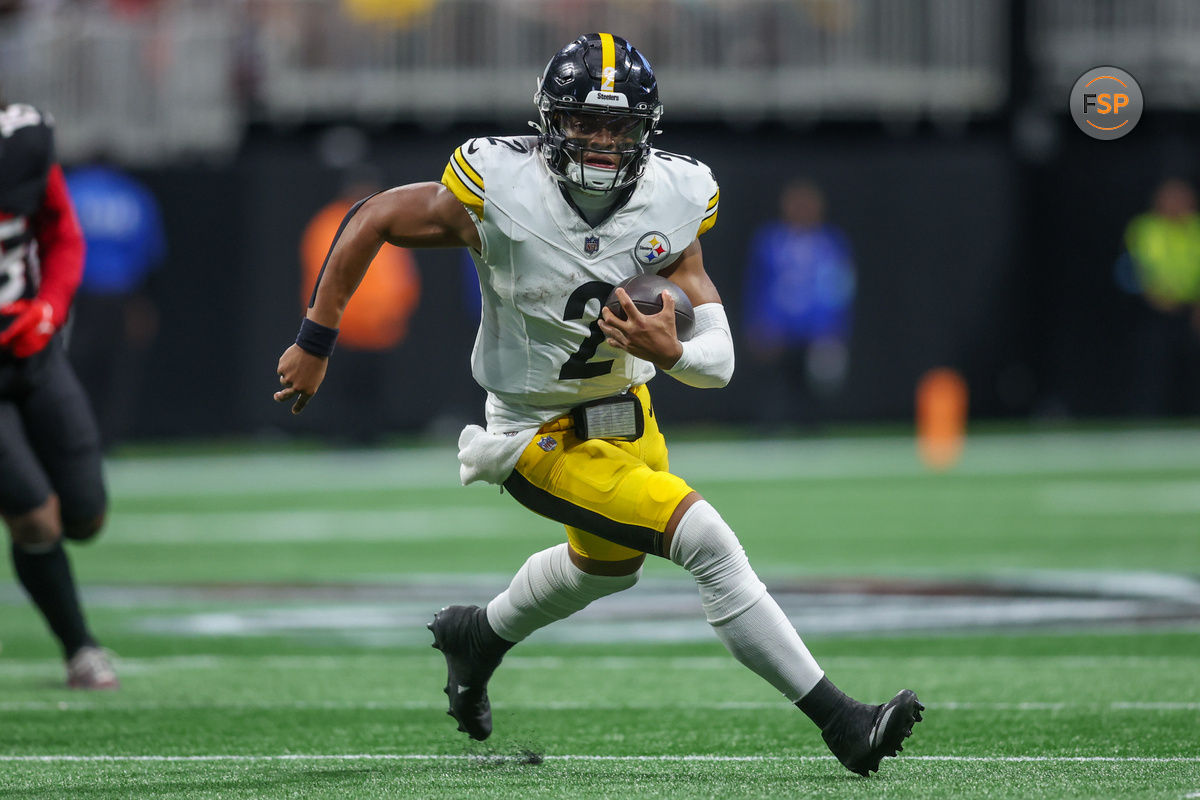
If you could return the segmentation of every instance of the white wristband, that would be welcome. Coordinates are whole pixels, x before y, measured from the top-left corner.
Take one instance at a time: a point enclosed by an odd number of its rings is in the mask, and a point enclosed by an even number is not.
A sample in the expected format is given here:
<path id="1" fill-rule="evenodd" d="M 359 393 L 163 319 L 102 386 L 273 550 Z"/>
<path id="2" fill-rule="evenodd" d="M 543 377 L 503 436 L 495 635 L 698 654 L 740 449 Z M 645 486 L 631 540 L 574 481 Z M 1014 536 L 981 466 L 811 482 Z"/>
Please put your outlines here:
<path id="1" fill-rule="evenodd" d="M 732 376 L 734 368 L 734 350 L 728 321 L 722 303 L 706 303 L 694 308 L 695 321 L 692 339 L 682 343 L 682 354 L 674 366 L 666 370 L 667 374 L 688 385 L 700 388 L 718 388 L 727 385 Z"/>

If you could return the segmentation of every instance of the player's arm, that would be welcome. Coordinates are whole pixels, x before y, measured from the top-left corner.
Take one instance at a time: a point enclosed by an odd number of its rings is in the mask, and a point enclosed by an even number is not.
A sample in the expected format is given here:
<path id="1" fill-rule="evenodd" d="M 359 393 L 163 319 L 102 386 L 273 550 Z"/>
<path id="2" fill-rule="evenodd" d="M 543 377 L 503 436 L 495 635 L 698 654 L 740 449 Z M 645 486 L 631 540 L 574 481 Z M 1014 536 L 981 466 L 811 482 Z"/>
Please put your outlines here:
<path id="1" fill-rule="evenodd" d="M 475 223 L 459 200 L 440 183 L 419 183 L 399 187 L 374 195 L 351 210 L 335 238 L 320 274 L 297 342 L 288 348 L 281 357 L 277 369 L 282 389 L 273 395 L 277 402 L 294 401 L 292 412 L 299 414 L 323 381 L 338 326 L 349 301 L 381 246 L 385 243 L 409 248 L 466 246 L 478 250 L 481 244 Z"/>
<path id="2" fill-rule="evenodd" d="M 0 336 L 0 348 L 8 349 L 16 358 L 28 358 L 44 349 L 58 329 L 66 322 L 75 293 L 82 279 L 85 247 L 84 238 L 71 201 L 61 167 L 55 162 L 48 171 L 45 192 L 41 205 L 31 221 L 38 246 L 41 273 L 38 293 L 34 298 L 18 300 L 2 308 L 1 312 L 14 318 Z"/>
<path id="3" fill-rule="evenodd" d="M 627 318 L 622 321 L 606 307 L 602 310 L 599 325 L 609 345 L 626 351 L 639 358 L 650 361 L 663 370 L 669 370 L 682 355 L 682 345 L 678 340 L 675 326 L 674 301 L 667 292 L 663 292 L 663 310 L 656 314 L 648 315 L 639 312 L 623 288 L 616 293 Z M 681 287 L 694 307 L 704 303 L 721 303 L 715 286 L 704 270 L 701 247 L 698 239 L 692 242 L 672 265 L 659 273 Z"/>
<path id="4" fill-rule="evenodd" d="M 330 250 L 314 291 L 306 317 L 329 328 L 337 328 L 347 304 L 381 246 L 385 243 L 408 248 L 449 247 L 480 248 L 480 239 L 475 224 L 460 201 L 440 183 L 419 183 L 394 188 L 370 197 L 346 219 Z"/>
<path id="5" fill-rule="evenodd" d="M 722 303 L 721 298 L 713 282 L 705 270 L 700 242 L 697 238 L 684 251 L 676 262 L 659 273 L 662 277 L 666 277 L 682 288 L 694 307 L 709 303 Z"/>
<path id="6" fill-rule="evenodd" d="M 701 388 L 716 388 L 726 385 L 732 376 L 734 357 L 731 334 L 719 293 L 704 268 L 701 247 L 698 239 L 688 246 L 677 261 L 659 274 L 680 286 L 693 304 L 695 319 L 694 336 L 687 342 L 679 342 L 675 327 L 675 303 L 669 292 L 662 292 L 663 309 L 655 315 L 641 314 L 623 290 L 617 289 L 617 295 L 628 318 L 622 321 L 606 307 L 602 309 L 599 325 L 609 344 L 653 363 L 681 382 Z"/>

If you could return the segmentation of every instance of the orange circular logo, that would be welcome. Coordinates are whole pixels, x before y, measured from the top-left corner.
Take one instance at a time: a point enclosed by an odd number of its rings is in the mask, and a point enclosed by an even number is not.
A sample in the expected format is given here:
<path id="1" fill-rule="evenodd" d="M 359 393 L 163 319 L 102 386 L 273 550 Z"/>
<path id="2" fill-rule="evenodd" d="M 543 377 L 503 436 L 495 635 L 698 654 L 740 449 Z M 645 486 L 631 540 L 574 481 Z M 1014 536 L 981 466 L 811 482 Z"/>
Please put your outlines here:
<path id="1" fill-rule="evenodd" d="M 1088 70 L 1074 83 L 1069 100 L 1069 107 L 1073 120 L 1083 132 L 1096 139 L 1111 140 L 1125 136 L 1134 128 L 1140 119 L 1143 109 L 1143 96 L 1139 85 L 1129 73 L 1117 67 L 1103 66 Z"/>

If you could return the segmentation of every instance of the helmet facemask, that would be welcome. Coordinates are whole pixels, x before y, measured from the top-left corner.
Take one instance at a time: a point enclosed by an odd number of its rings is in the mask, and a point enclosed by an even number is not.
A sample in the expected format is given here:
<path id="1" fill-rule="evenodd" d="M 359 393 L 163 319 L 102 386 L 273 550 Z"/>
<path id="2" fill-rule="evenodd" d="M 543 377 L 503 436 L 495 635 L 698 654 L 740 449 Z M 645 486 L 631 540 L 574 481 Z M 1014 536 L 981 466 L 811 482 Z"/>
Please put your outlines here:
<path id="1" fill-rule="evenodd" d="M 577 189 L 590 194 L 604 194 L 622 189 L 636 182 L 642 175 L 650 149 L 649 140 L 656 120 L 654 114 L 585 106 L 551 101 L 543 96 L 539 103 L 544 145 L 549 148 L 547 163 L 555 177 Z"/>

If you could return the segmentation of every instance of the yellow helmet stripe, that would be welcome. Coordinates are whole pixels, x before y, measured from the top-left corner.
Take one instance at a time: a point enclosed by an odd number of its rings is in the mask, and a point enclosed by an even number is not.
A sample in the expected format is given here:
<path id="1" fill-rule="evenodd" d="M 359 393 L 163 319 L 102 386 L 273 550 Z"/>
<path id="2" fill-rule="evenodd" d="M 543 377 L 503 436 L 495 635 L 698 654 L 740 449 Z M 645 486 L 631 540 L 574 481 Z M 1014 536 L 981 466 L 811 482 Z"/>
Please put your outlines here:
<path id="1" fill-rule="evenodd" d="M 615 44 L 612 34 L 606 33 L 598 33 L 601 40 L 602 54 L 601 91 L 608 92 L 615 92 Z"/>

